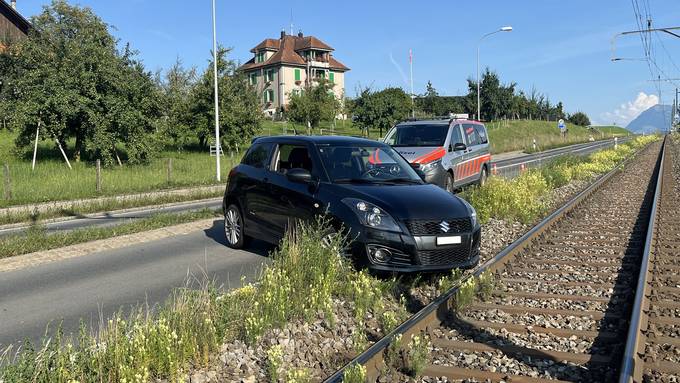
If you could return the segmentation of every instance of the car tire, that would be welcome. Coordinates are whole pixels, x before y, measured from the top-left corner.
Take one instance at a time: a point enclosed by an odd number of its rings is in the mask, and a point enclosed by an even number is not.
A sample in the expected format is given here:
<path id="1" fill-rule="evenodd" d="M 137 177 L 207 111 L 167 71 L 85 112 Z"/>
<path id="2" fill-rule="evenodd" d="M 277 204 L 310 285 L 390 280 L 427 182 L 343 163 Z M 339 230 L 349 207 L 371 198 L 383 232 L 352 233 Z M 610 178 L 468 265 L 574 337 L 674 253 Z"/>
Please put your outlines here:
<path id="1" fill-rule="evenodd" d="M 481 187 L 485 185 L 488 178 L 488 172 L 486 167 L 484 165 L 480 173 L 480 177 L 478 183 L 479 186 Z"/>
<path id="2" fill-rule="evenodd" d="M 447 172 L 445 183 L 445 190 L 453 194 L 455 193 L 454 182 L 455 182 L 454 177 L 454 176 L 451 172 Z"/>
<path id="3" fill-rule="evenodd" d="M 244 230 L 243 217 L 241 213 L 241 209 L 235 204 L 229 205 L 224 214 L 224 231 L 227 246 L 233 249 L 242 249 L 248 244 L 248 239 L 245 234 Z"/>

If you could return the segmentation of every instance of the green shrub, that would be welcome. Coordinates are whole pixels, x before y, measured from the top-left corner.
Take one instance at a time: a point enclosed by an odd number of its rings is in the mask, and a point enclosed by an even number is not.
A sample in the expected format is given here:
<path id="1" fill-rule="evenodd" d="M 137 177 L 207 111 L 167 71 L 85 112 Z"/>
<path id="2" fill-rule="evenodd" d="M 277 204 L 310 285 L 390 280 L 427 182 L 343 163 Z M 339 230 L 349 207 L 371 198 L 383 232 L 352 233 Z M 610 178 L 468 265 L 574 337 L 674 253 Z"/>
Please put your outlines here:
<path id="1" fill-rule="evenodd" d="M 283 348 L 279 345 L 275 345 L 266 351 L 266 372 L 268 377 L 270 381 L 275 383 L 279 381 L 279 371 L 283 364 Z"/>
<path id="2" fill-rule="evenodd" d="M 477 296 L 483 301 L 488 300 L 491 296 L 495 287 L 495 277 L 493 273 L 487 270 L 478 276 L 477 281 Z"/>
<path id="3" fill-rule="evenodd" d="M 476 294 L 477 288 L 477 284 L 475 278 L 471 277 L 461 284 L 456 293 L 454 299 L 455 310 L 459 312 L 468 306 L 472 303 Z"/>
<path id="4" fill-rule="evenodd" d="M 412 377 L 417 378 L 421 377 L 426 367 L 429 360 L 429 349 L 431 344 L 428 335 L 417 335 L 411 338 L 407 354 L 407 368 Z"/>
<path id="5" fill-rule="evenodd" d="M 356 363 L 346 368 L 343 374 L 343 383 L 366 383 L 367 378 L 366 375 L 366 368 L 362 365 Z"/>
<path id="6" fill-rule="evenodd" d="M 311 382 L 311 378 L 309 370 L 305 368 L 294 368 L 289 371 L 286 376 L 286 383 L 307 383 Z"/>

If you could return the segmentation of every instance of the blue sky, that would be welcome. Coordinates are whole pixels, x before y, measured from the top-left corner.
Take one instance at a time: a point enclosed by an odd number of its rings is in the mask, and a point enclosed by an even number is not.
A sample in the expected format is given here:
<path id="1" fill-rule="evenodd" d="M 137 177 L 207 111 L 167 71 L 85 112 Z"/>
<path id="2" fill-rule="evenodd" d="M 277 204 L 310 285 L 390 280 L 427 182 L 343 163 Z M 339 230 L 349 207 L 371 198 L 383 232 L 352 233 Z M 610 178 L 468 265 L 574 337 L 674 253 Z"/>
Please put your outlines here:
<path id="1" fill-rule="evenodd" d="M 611 38 L 615 33 L 636 28 L 633 9 L 629 0 L 439 1 L 377 1 L 307 2 L 295 0 L 245 2 L 217 0 L 219 43 L 234 49 L 231 57 L 244 62 L 250 58 L 250 49 L 266 37 L 278 37 L 282 28 L 289 29 L 292 9 L 294 30 L 317 36 L 336 49 L 334 56 L 352 69 L 347 75 L 346 90 L 352 96 L 361 85 L 374 87 L 399 86 L 407 88 L 408 51 L 414 49 L 414 85 L 416 93 L 423 93 L 429 79 L 442 95 L 466 94 L 466 79 L 476 72 L 476 48 L 479 37 L 504 25 L 513 25 L 514 32 L 495 34 L 481 44 L 481 63 L 499 73 L 503 82 L 513 81 L 527 91 L 533 87 L 549 96 L 551 101 L 563 101 L 568 112 L 585 111 L 595 123 L 626 123 L 642 110 L 658 102 L 656 86 L 645 61 L 611 62 Z M 115 27 L 114 34 L 140 51 L 140 56 L 149 70 L 166 69 L 179 57 L 188 65 L 203 68 L 209 58 L 212 41 L 210 0 L 165 1 L 155 0 L 97 1 L 80 0 L 71 2 L 93 8 L 105 21 Z M 680 39 L 659 35 L 653 37 L 656 61 L 663 72 L 672 78 L 680 78 Z M 680 25 L 680 8 L 676 0 L 649 0 L 654 26 Z M 639 36 L 618 38 L 616 52 L 619 57 L 643 57 L 643 51 Z M 18 10 L 27 17 L 38 13 L 47 0 L 18 0 Z M 662 83 L 662 102 L 667 103 L 674 94 L 674 84 Z"/>

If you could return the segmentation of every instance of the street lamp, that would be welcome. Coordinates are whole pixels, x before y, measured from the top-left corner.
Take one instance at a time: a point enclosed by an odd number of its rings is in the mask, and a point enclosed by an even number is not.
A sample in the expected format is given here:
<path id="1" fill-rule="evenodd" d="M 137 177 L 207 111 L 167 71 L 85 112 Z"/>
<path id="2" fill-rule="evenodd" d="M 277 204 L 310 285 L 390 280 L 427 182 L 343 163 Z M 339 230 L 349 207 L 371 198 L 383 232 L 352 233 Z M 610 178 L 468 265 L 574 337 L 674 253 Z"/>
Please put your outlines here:
<path id="1" fill-rule="evenodd" d="M 221 146 L 219 130 L 219 100 L 218 77 L 218 67 L 217 62 L 218 58 L 216 30 L 216 21 L 215 0 L 212 0 L 213 30 L 213 47 L 214 91 L 215 125 L 215 136 L 216 158 L 216 181 L 221 182 L 221 169 L 220 162 Z"/>
<path id="2" fill-rule="evenodd" d="M 512 26 L 504 26 L 497 30 L 486 34 L 479 39 L 477 47 L 477 119 L 481 121 L 480 91 L 480 74 L 479 67 L 480 59 L 479 61 L 480 51 L 480 46 L 482 41 L 487 37 L 499 32 L 510 32 L 513 30 Z"/>

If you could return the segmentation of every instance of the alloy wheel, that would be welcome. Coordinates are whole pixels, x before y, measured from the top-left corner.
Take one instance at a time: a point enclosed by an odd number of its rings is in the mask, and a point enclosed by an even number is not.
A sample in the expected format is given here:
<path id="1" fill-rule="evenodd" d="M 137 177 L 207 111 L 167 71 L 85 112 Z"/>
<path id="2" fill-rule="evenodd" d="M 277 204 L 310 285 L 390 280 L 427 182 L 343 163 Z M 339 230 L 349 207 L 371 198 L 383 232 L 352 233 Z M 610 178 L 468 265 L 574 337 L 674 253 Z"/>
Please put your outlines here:
<path id="1" fill-rule="evenodd" d="M 224 229 L 226 238 L 229 244 L 233 246 L 236 246 L 241 238 L 241 220 L 240 213 L 236 207 L 231 206 L 225 215 Z"/>

